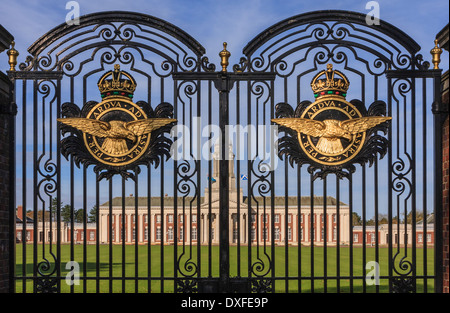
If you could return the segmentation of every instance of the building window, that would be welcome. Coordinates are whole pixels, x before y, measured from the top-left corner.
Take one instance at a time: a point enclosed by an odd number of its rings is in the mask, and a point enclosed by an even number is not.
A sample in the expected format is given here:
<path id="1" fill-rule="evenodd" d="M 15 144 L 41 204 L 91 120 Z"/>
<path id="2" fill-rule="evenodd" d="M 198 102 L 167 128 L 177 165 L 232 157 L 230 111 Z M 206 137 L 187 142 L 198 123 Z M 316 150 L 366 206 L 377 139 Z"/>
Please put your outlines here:
<path id="1" fill-rule="evenodd" d="M 251 229 L 251 239 L 253 242 L 256 238 L 256 237 L 255 234 L 256 236 L 256 231 L 254 227 Z"/>
<path id="2" fill-rule="evenodd" d="M 288 223 L 291 223 L 292 218 L 292 214 L 288 214 Z"/>
<path id="3" fill-rule="evenodd" d="M 304 231 L 302 226 L 300 229 L 300 239 L 302 242 L 304 238 L 303 237 Z"/>
<path id="4" fill-rule="evenodd" d="M 289 241 L 292 240 L 292 232 L 291 227 L 288 227 L 288 239 Z"/>
<path id="5" fill-rule="evenodd" d="M 427 234 L 427 242 L 430 243 L 431 243 L 431 234 Z"/>
<path id="6" fill-rule="evenodd" d="M 374 243 L 375 241 L 375 234 L 373 233 L 370 234 L 371 242 Z"/>
<path id="7" fill-rule="evenodd" d="M 214 240 L 215 229 L 213 228 L 211 228 L 211 240 Z"/>
<path id="8" fill-rule="evenodd" d="M 161 240 L 161 228 L 159 227 L 157 227 L 156 232 L 156 240 Z"/>
<path id="9" fill-rule="evenodd" d="M 263 240 L 268 240 L 268 231 L 267 227 L 264 227 L 263 232 Z"/>
<path id="10" fill-rule="evenodd" d="M 337 240 L 337 229 L 335 226 L 333 229 L 333 240 Z"/>
<path id="11" fill-rule="evenodd" d="M 322 227 L 321 230 L 321 239 L 323 242 L 324 238 L 324 227 Z"/>
<path id="12" fill-rule="evenodd" d="M 276 228 L 275 231 L 275 240 L 280 240 L 280 232 L 279 228 Z"/>
<path id="13" fill-rule="evenodd" d="M 30 241 L 31 237 L 31 235 L 30 231 L 26 231 L 26 241 Z"/>
<path id="14" fill-rule="evenodd" d="M 354 242 L 358 242 L 358 234 L 354 234 L 353 236 L 353 240 Z"/>
<path id="15" fill-rule="evenodd" d="M 133 228 L 132 233 L 132 240 L 135 241 L 136 239 L 136 233 L 135 228 Z"/>
<path id="16" fill-rule="evenodd" d="M 423 235 L 422 234 L 418 234 L 418 242 L 421 243 L 423 242 Z"/>
<path id="17" fill-rule="evenodd" d="M 173 223 L 173 216 L 174 215 L 170 214 L 168 216 L 168 221 L 169 223 Z"/>
<path id="18" fill-rule="evenodd" d="M 156 216 L 156 221 L 157 223 L 161 223 L 161 216 L 162 215 L 158 214 Z"/>
<path id="19" fill-rule="evenodd" d="M 255 214 L 252 214 L 251 217 L 251 222 L 254 223 L 256 222 L 256 218 Z"/>
<path id="20" fill-rule="evenodd" d="M 148 214 L 144 215 L 144 222 L 147 223 L 148 223 L 148 215 L 146 215 Z"/>
<path id="21" fill-rule="evenodd" d="M 95 232 L 93 231 L 92 230 L 89 234 L 89 237 L 91 241 L 94 240 L 95 236 Z"/>
<path id="22" fill-rule="evenodd" d="M 279 223 L 279 214 L 276 214 L 275 217 L 275 222 L 274 220 L 275 223 Z"/>
<path id="23" fill-rule="evenodd" d="M 183 223 L 184 219 L 183 220 L 184 215 L 179 215 L 179 222 L 182 223 Z"/>
<path id="24" fill-rule="evenodd" d="M 233 242 L 236 243 L 238 239 L 238 230 L 239 229 L 235 228 L 233 230 Z"/>
<path id="25" fill-rule="evenodd" d="M 22 232 L 20 231 L 18 232 L 17 233 L 17 238 L 20 242 L 22 239 Z"/>
<path id="26" fill-rule="evenodd" d="M 197 215 L 195 214 L 193 215 L 192 216 L 192 222 L 195 223 L 197 222 Z"/>
<path id="27" fill-rule="evenodd" d="M 144 240 L 148 241 L 148 227 L 145 227 L 144 232 Z"/>
<path id="28" fill-rule="evenodd" d="M 305 214 L 301 214 L 300 218 L 300 222 L 303 223 L 303 215 Z"/>
<path id="29" fill-rule="evenodd" d="M 169 241 L 173 241 L 173 229 L 171 228 L 169 228 L 168 233 L 168 239 Z"/>
<path id="30" fill-rule="evenodd" d="M 197 228 L 192 228 L 191 237 L 192 240 L 197 240 Z"/>
<path id="31" fill-rule="evenodd" d="M 183 241 L 184 235 L 184 231 L 183 227 L 180 227 L 179 238 L 180 241 Z"/>
<path id="32" fill-rule="evenodd" d="M 334 214 L 333 215 L 333 222 L 336 223 L 336 216 L 338 215 Z"/>

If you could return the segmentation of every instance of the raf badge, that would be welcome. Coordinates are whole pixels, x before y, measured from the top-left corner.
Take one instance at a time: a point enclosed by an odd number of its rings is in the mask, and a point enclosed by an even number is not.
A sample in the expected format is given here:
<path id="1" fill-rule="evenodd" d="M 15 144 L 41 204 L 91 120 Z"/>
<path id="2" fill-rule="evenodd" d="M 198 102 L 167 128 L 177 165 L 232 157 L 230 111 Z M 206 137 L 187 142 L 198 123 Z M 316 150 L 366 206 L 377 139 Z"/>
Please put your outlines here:
<path id="1" fill-rule="evenodd" d="M 107 170 L 103 175 L 109 177 L 114 174 L 119 173 L 126 177 L 134 176 L 127 171 L 131 169 L 136 170 L 135 166 L 155 161 L 158 165 L 158 155 L 162 153 L 168 155 L 169 144 L 163 134 L 169 130 L 166 126 L 176 121 L 172 117 L 172 106 L 167 103 L 162 103 L 153 111 L 149 105 L 142 101 L 135 103 L 131 100 L 137 85 L 134 79 L 129 73 L 120 70 L 120 65 L 114 65 L 114 71 L 106 72 L 99 80 L 98 85 L 103 101 L 99 103 L 93 101 L 86 103 L 81 110 L 75 105 L 71 103 L 62 104 L 62 113 L 65 118 L 57 119 L 61 124 L 63 134 L 71 131 L 72 135 L 63 139 L 61 150 L 64 156 L 72 155 L 77 163 L 96 164 L 96 172 Z"/>
<path id="2" fill-rule="evenodd" d="M 301 102 L 295 111 L 286 103 L 277 104 L 276 111 L 277 118 L 271 120 L 287 130 L 287 135 L 281 138 L 279 144 L 279 156 L 285 154 L 289 156 L 291 163 L 307 163 L 311 165 L 310 172 L 315 172 L 319 176 L 323 176 L 329 173 L 335 173 L 342 177 L 355 170 L 353 163 L 363 163 L 368 162 L 372 163 L 378 151 L 383 158 L 387 148 L 387 139 L 377 134 L 377 130 L 386 133 L 390 117 L 386 117 L 386 104 L 381 101 L 374 102 L 367 111 L 362 101 L 354 100 L 349 102 L 345 99 L 349 84 L 347 77 L 342 73 L 333 69 L 329 63 L 326 71 L 319 72 L 312 80 L 311 85 L 316 101 L 312 103 L 308 101 Z M 297 140 L 293 140 L 296 136 Z"/>

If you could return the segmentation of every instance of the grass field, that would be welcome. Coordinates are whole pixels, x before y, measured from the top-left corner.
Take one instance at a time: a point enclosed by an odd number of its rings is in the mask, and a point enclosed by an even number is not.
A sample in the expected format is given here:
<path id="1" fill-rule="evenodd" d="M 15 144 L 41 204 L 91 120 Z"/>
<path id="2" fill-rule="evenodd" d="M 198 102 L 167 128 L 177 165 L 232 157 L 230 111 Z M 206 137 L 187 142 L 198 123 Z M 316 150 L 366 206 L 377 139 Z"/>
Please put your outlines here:
<path id="1" fill-rule="evenodd" d="M 148 246 L 125 246 L 125 259 L 123 260 L 123 247 L 119 245 L 112 245 L 112 264 L 109 263 L 109 245 L 100 245 L 98 269 L 97 264 L 96 245 L 86 245 L 86 256 L 82 245 L 75 245 L 73 251 L 73 260 L 78 262 L 80 271 L 80 285 L 73 285 L 73 289 L 64 281 L 71 268 L 65 269 L 66 264 L 71 260 L 71 245 L 61 245 L 61 251 L 61 292 L 98 292 L 113 292 L 174 292 L 174 246 L 152 246 L 149 251 Z M 282 292 L 307 292 L 337 292 L 339 275 L 339 292 L 363 292 L 365 277 L 373 268 L 364 270 L 367 262 L 376 260 L 375 248 L 367 246 L 364 260 L 362 247 L 340 247 L 339 256 L 339 274 L 337 270 L 337 247 L 326 248 L 326 263 L 324 247 L 314 247 L 314 255 L 312 256 L 310 247 L 288 247 L 286 256 L 286 248 L 278 245 L 275 249 L 275 292 Z M 198 268 L 198 255 L 196 246 L 186 246 L 183 254 L 183 247 L 178 245 L 178 254 L 182 272 L 186 274 L 200 273 L 202 277 L 219 277 L 219 246 L 211 246 L 211 264 L 209 264 L 209 253 L 207 245 L 200 248 L 200 268 Z M 240 256 L 236 246 L 230 246 L 230 276 L 248 277 L 248 247 L 240 247 Z M 260 270 L 260 274 L 267 273 L 272 249 L 268 246 L 264 252 L 264 247 L 252 247 L 251 263 L 255 272 Z M 388 247 L 379 247 L 380 281 L 379 292 L 388 292 L 388 279 L 382 277 L 388 276 Z M 16 291 L 23 292 L 23 245 L 16 245 L 16 273 L 17 278 Z M 26 276 L 31 278 L 33 274 L 33 245 L 26 245 Z M 416 276 L 424 276 L 424 252 L 422 248 L 416 248 Z M 426 279 L 426 291 L 424 287 L 425 281 L 419 277 L 416 281 L 417 292 L 433 292 L 433 279 Z M 433 249 L 426 249 L 427 269 L 425 276 L 433 276 L 434 265 Z M 54 270 L 54 261 L 49 252 L 50 247 L 45 245 L 45 256 L 52 266 L 48 271 Z M 43 261 L 43 245 L 38 245 L 37 254 L 37 264 Z M 26 279 L 25 292 L 33 292 L 33 284 L 31 279 Z M 412 262 L 412 249 L 408 248 L 406 260 Z M 366 292 L 376 292 L 375 286 L 366 285 Z M 405 253 L 402 249 L 394 264 L 398 264 Z M 352 273 L 350 269 L 351 253 L 353 261 Z M 313 287 L 311 283 L 311 276 L 315 277 Z M 272 272 L 268 272 L 267 277 L 272 278 Z M 97 286 L 97 271 L 100 278 Z M 394 246 L 393 254 L 398 252 Z M 56 255 L 55 245 L 52 252 Z M 188 265 L 192 265 L 191 272 Z M 286 281 L 283 277 L 290 277 Z M 329 277 L 326 281 L 322 277 Z"/>

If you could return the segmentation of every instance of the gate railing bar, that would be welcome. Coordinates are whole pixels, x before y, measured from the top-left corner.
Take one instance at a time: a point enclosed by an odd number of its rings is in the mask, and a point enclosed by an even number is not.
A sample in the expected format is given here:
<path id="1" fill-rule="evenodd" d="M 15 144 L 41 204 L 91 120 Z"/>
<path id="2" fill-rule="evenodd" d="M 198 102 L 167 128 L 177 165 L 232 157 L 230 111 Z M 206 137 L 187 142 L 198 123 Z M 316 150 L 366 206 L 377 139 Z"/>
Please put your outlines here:
<path id="1" fill-rule="evenodd" d="M 423 215 L 424 219 L 422 236 L 425 236 L 422 241 L 423 245 L 423 273 L 426 277 L 427 273 L 427 255 L 428 244 L 426 239 L 427 229 L 427 224 L 426 218 L 428 214 L 427 211 L 427 196 L 428 198 L 427 189 L 427 184 L 425 183 L 427 176 L 427 122 L 426 124 L 427 113 L 426 115 L 427 110 L 426 106 L 427 102 L 427 97 L 426 78 L 422 78 L 422 144 L 423 142 L 422 148 L 423 154 L 422 158 L 423 184 L 423 188 L 422 192 L 423 196 L 423 201 L 422 205 L 423 209 Z M 425 276 L 423 286 L 424 284 L 424 292 L 427 293 L 428 292 L 427 279 Z"/>
<path id="2" fill-rule="evenodd" d="M 211 278 L 212 276 L 212 177 L 213 179 L 212 172 L 212 163 L 211 156 L 212 154 L 211 149 L 208 152 L 208 178 L 209 176 L 208 183 L 208 217 L 209 215 L 208 224 L 208 230 L 209 228 L 208 237 L 208 254 L 209 258 L 208 267 L 208 277 Z M 208 81 L 208 130 L 210 135 L 209 140 L 213 139 L 212 138 L 211 132 L 212 130 L 211 126 L 212 124 L 212 81 Z"/>
<path id="3" fill-rule="evenodd" d="M 327 271 L 327 243 L 328 239 L 327 224 L 328 217 L 327 212 L 327 178 L 326 175 L 323 179 L 323 215 L 322 213 L 323 219 L 323 231 L 324 229 L 323 238 L 323 251 L 324 249 L 323 262 L 324 262 L 323 267 L 324 276 L 327 277 L 328 272 Z M 324 281 L 324 292 L 327 293 L 327 278 L 325 278 Z"/>
<path id="4" fill-rule="evenodd" d="M 160 276 L 161 276 L 160 291 L 162 293 L 164 293 L 164 255 L 165 229 L 164 206 L 164 160 L 162 154 L 161 156 L 161 160 L 160 181 L 160 186 L 161 184 L 160 193 L 160 201 L 161 205 L 160 212 L 160 220 L 161 218 L 160 227 L 161 238 L 160 245 L 160 271 L 161 269 Z M 161 80 L 161 83 L 163 83 L 163 80 Z"/>
<path id="5" fill-rule="evenodd" d="M 126 277 L 125 276 L 125 265 L 126 261 L 125 256 L 125 245 L 126 239 L 125 228 L 126 222 L 125 201 L 125 197 L 126 193 L 125 186 L 125 179 L 126 178 L 122 177 L 122 197 L 121 201 L 122 209 L 122 215 L 121 222 L 122 224 L 120 229 L 120 233 L 122 244 L 122 278 Z M 125 291 L 125 281 L 122 281 L 122 293 L 126 292 Z M 127 222 L 131 223 L 131 220 Z"/>
<path id="6" fill-rule="evenodd" d="M 22 149 L 22 218 L 23 216 L 22 225 L 22 276 L 26 277 L 27 273 L 27 261 L 26 257 L 27 253 L 26 246 L 27 239 L 26 235 L 27 231 L 27 217 L 26 213 L 27 201 L 27 175 L 27 164 L 26 159 L 27 149 Z M 22 99 L 22 114 L 22 145 L 26 147 L 27 139 L 27 81 L 23 79 L 22 84 L 22 92 L 23 90 Z M 23 287 L 23 293 L 26 293 L 26 280 L 27 279 L 23 278 L 22 289 Z M 13 150 L 17 149 L 14 146 Z M 16 81 L 13 82 L 16 84 Z"/>
<path id="7" fill-rule="evenodd" d="M 302 254 L 301 251 L 303 232 L 302 226 L 301 211 L 301 166 L 297 164 L 297 221 L 296 219 L 297 227 L 297 240 L 298 244 L 297 251 L 298 256 L 297 261 L 298 288 L 298 292 L 301 293 L 302 291 L 301 284 L 302 280 L 301 269 L 301 263 L 302 265 L 301 258 Z"/>
<path id="8" fill-rule="evenodd" d="M 100 194 L 99 174 L 97 171 L 96 175 L 95 184 L 95 192 L 96 214 L 96 244 L 95 242 L 96 248 L 96 278 L 97 276 L 96 283 L 96 293 L 100 292 L 100 284 L 99 280 L 100 272 L 100 212 L 99 214 L 100 208 L 99 210 L 100 202 L 99 196 Z"/>
<path id="9" fill-rule="evenodd" d="M 87 275 L 87 230 L 86 232 L 87 226 L 87 194 L 86 196 L 87 190 L 87 174 L 86 169 L 87 171 L 87 166 L 83 164 L 83 201 L 82 199 L 83 205 L 83 259 L 83 293 L 87 293 L 87 283 L 85 279 Z"/>
<path id="10" fill-rule="evenodd" d="M 38 173 L 37 166 L 37 134 L 35 131 L 33 134 L 33 220 L 37 221 L 37 185 L 37 177 Z M 37 267 L 38 263 L 37 256 L 37 239 L 39 235 L 38 232 L 38 223 L 34 222 L 33 225 L 33 276 L 37 276 Z M 33 82 L 33 129 L 37 130 L 37 83 L 36 78 Z M 37 291 L 37 283 L 35 279 L 33 286 L 33 292 L 36 293 Z"/>
<path id="11" fill-rule="evenodd" d="M 139 206 L 138 202 L 139 196 L 139 188 L 138 173 L 139 169 L 135 168 L 134 172 L 135 178 L 135 198 L 134 196 L 135 202 L 135 210 L 134 221 L 131 222 L 135 225 L 133 230 L 132 228 L 131 239 L 133 239 L 133 235 L 134 233 L 135 247 L 135 277 L 136 279 L 139 275 L 139 237 L 140 233 L 139 222 L 138 206 Z M 139 292 L 138 291 L 138 280 L 135 280 L 135 293 Z"/>
<path id="12" fill-rule="evenodd" d="M 416 267 L 416 214 L 417 200 L 416 195 L 417 191 L 416 182 L 416 113 L 416 79 L 412 77 L 411 82 L 412 93 L 411 106 L 411 146 L 412 160 L 411 165 L 412 195 L 412 200 L 411 209 L 412 219 L 411 223 L 412 233 L 412 252 L 412 274 L 415 278 L 417 274 Z M 417 289 L 417 279 L 414 279 L 413 281 L 414 293 Z M 405 250 L 408 243 L 408 236 L 405 241 Z M 405 216 L 405 229 L 406 231 L 407 220 L 407 216 Z M 406 235 L 409 232 L 405 231 Z"/>
<path id="13" fill-rule="evenodd" d="M 366 255 L 367 250 L 366 247 L 366 235 L 367 237 L 366 228 L 366 168 L 365 164 L 363 165 L 362 166 L 362 223 L 363 221 L 362 230 L 362 236 L 363 234 L 362 243 L 363 252 L 362 259 L 362 267 L 363 273 L 365 268 L 367 260 Z M 363 279 L 362 284 L 363 282 L 363 291 L 365 294 L 366 290 L 366 279 Z"/>
<path id="14" fill-rule="evenodd" d="M 311 275 L 314 275 L 314 240 L 317 223 L 315 223 L 314 208 L 314 178 L 312 172 L 310 175 L 310 240 L 311 244 L 310 251 L 310 259 Z M 311 292 L 314 293 L 314 280 L 311 280 Z"/>
<path id="15" fill-rule="evenodd" d="M 241 277 L 241 219 L 240 196 L 240 158 L 237 158 L 236 165 L 236 170 L 237 194 L 236 198 L 237 208 L 237 254 L 236 258 L 237 262 L 237 277 Z M 236 125 L 240 125 L 240 83 L 239 80 L 236 84 Z M 240 147 L 240 142 L 241 138 L 238 132 L 236 135 L 236 147 Z M 233 226 L 233 233 L 234 231 L 234 224 Z M 237 127 L 238 131 L 239 132 L 239 128 Z"/>
<path id="16" fill-rule="evenodd" d="M 354 279 L 353 276 L 353 175 L 351 172 L 348 179 L 349 183 L 349 235 L 350 233 L 349 240 L 350 249 L 349 254 L 349 263 L 350 283 L 350 292 L 353 293 L 353 283 Z"/>
<path id="17" fill-rule="evenodd" d="M 112 291 L 112 286 L 113 268 L 112 264 L 113 256 L 113 248 L 112 243 L 113 245 L 112 230 L 112 221 L 113 223 L 112 214 L 112 203 L 113 195 L 112 197 L 113 187 L 112 189 L 113 183 L 113 178 L 112 176 L 109 180 L 109 209 L 108 224 L 109 254 L 109 293 L 113 292 Z"/>
<path id="18" fill-rule="evenodd" d="M 392 127 L 389 127 L 388 132 L 388 188 L 389 192 L 388 199 L 388 245 L 389 267 L 389 277 L 392 277 L 393 271 L 393 264 L 392 255 L 393 257 L 392 228 L 393 225 L 392 220 L 392 207 L 393 203 L 392 198 L 392 140 Z M 387 116 L 392 117 L 392 96 L 393 92 L 392 89 L 392 82 L 391 78 L 387 75 L 388 99 L 388 109 Z M 392 282 L 390 279 L 389 286 L 389 292 L 392 292 Z"/>
<path id="19" fill-rule="evenodd" d="M 151 166 L 149 163 L 147 166 L 147 225 L 147 263 L 148 265 L 147 270 L 148 288 L 148 292 L 151 292 L 152 262 L 152 249 L 151 240 L 153 232 L 152 228 L 153 222 L 151 211 L 151 202 L 152 198 L 151 189 Z M 174 198 L 177 199 L 176 195 L 177 190 L 178 189 L 174 188 Z M 176 171 L 174 171 L 174 184 L 176 184 Z M 175 212 L 176 208 L 177 202 L 175 201 Z M 176 262 L 173 264 L 177 264 Z M 174 272 L 177 273 L 177 271 Z M 176 164 L 175 167 L 176 169 Z M 176 249 L 176 244 L 175 247 Z"/>
<path id="20" fill-rule="evenodd" d="M 336 237 L 337 242 L 336 245 L 336 266 L 337 286 L 337 293 L 340 293 L 340 282 L 341 278 L 340 275 L 340 179 L 336 174 L 336 224 L 337 222 Z"/>

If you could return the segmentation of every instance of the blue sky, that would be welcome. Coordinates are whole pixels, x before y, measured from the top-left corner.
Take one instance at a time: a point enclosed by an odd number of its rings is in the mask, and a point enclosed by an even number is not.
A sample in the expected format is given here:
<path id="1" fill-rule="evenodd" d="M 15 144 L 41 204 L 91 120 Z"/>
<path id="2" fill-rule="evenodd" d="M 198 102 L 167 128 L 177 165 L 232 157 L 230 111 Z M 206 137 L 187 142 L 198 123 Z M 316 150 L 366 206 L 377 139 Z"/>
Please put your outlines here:
<path id="1" fill-rule="evenodd" d="M 229 0 L 225 1 L 209 0 L 194 1 L 178 0 L 137 0 L 133 1 L 113 0 L 106 1 L 78 0 L 81 15 L 102 11 L 116 10 L 135 11 L 151 15 L 165 20 L 181 28 L 198 40 L 206 49 L 211 62 L 219 63 L 219 59 L 213 59 L 222 48 L 222 41 L 229 42 L 228 49 L 232 54 L 230 64 L 237 63 L 247 42 L 262 31 L 279 21 L 298 14 L 316 10 L 333 9 L 347 10 L 365 13 L 369 11 L 365 9 L 367 1 L 343 0 L 302 1 L 296 0 Z M 17 49 L 20 53 L 19 62 L 23 62 L 27 54 L 26 49 L 41 36 L 54 27 L 64 22 L 68 12 L 65 8 L 67 1 L 55 0 L 20 0 L 8 2 L 7 9 L 0 11 L 0 22 L 15 38 Z M 415 39 L 422 48 L 422 54 L 428 59 L 434 37 L 449 21 L 449 3 L 445 0 L 436 0 L 426 1 L 420 0 L 402 1 L 380 0 L 380 18 L 398 27 Z M 0 58 L 0 71 L 8 69 L 6 53 L 1 53 Z M 443 68 L 448 68 L 448 54 L 444 54 Z"/>

